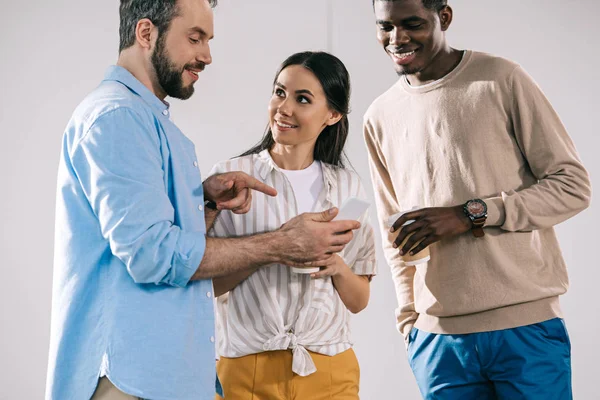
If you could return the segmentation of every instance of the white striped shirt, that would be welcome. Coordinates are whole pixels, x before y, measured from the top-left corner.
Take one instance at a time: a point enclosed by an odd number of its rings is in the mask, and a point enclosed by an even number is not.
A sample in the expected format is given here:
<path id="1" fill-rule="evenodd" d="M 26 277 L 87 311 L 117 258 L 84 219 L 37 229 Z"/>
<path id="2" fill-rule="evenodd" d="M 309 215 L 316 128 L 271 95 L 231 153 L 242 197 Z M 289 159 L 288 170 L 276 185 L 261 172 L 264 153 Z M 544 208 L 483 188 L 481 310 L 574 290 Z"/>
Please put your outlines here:
<path id="1" fill-rule="evenodd" d="M 331 278 L 311 279 L 309 275 L 293 273 L 287 265 L 273 264 L 259 269 L 235 288 L 217 299 L 217 348 L 220 356 L 235 358 L 267 351 L 292 349 L 293 353 L 292 371 L 301 376 L 308 376 L 317 370 L 307 350 L 318 353 L 332 356 L 352 348 L 349 324 L 349 313 L 334 287 Z M 243 236 L 275 230 L 298 214 L 295 196 L 289 181 L 273 161 L 267 150 L 260 153 L 221 162 L 214 167 L 211 174 L 233 171 L 242 171 L 275 188 L 278 192 L 277 197 L 270 197 L 258 192 L 253 192 L 251 209 L 247 214 L 239 215 L 226 211 L 220 213 L 209 235 L 215 237 Z M 323 174 L 324 186 L 313 211 L 319 212 L 334 206 L 338 207 L 350 196 L 365 198 L 359 176 L 350 170 L 337 168 L 320 162 Z M 373 232 L 367 212 L 360 220 L 361 228 L 355 231 L 353 240 L 339 254 L 356 275 L 376 275 L 376 264 Z"/>

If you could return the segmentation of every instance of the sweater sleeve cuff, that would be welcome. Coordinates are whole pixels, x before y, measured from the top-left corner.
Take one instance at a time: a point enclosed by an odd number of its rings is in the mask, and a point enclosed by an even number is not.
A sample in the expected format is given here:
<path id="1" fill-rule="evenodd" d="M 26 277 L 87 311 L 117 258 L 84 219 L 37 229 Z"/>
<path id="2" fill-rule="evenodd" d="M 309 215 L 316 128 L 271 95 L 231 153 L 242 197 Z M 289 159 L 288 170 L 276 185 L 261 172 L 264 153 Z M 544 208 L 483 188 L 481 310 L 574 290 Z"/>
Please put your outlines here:
<path id="1" fill-rule="evenodd" d="M 505 214 L 505 209 L 504 202 L 502 197 L 495 197 L 491 198 L 484 199 L 487 206 L 487 217 L 486 221 L 485 226 L 501 226 L 504 224 L 506 215 Z"/>

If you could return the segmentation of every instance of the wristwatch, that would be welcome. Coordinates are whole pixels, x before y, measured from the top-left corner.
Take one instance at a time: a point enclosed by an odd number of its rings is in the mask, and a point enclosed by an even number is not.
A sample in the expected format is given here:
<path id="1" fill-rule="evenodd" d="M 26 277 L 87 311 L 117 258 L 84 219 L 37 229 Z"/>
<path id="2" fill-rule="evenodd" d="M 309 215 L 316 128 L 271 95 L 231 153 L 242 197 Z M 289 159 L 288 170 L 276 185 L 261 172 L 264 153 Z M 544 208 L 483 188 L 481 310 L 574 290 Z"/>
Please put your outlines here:
<path id="1" fill-rule="evenodd" d="M 472 222 L 472 232 L 475 237 L 479 238 L 485 235 L 483 228 L 487 218 L 487 205 L 483 200 L 479 199 L 468 200 L 464 205 L 463 208 L 465 214 Z"/>
<path id="2" fill-rule="evenodd" d="M 204 207 L 213 210 L 217 210 L 217 206 L 216 202 L 215 202 L 211 200 L 205 200 L 204 203 Z"/>

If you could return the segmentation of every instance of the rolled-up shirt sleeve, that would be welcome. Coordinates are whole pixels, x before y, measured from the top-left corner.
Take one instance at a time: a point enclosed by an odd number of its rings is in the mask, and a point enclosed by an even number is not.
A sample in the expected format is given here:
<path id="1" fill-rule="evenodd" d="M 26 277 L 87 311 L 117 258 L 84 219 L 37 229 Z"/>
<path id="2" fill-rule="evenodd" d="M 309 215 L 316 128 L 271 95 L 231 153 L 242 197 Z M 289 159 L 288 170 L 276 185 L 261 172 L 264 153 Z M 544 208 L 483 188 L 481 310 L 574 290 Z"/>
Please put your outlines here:
<path id="1" fill-rule="evenodd" d="M 102 236 L 109 242 L 111 253 L 122 261 L 135 283 L 152 283 L 182 287 L 186 285 L 198 267 L 204 254 L 206 240 L 204 232 L 188 232 L 175 225 L 175 211 L 168 194 L 161 156 L 160 143 L 155 127 L 150 126 L 136 111 L 121 106 L 98 117 L 80 139 L 71 146 L 71 162 L 89 203 L 98 220 Z"/>
<path id="2" fill-rule="evenodd" d="M 359 246 L 355 262 L 350 266 L 356 275 L 365 275 L 371 278 L 377 274 L 377 266 L 373 228 L 370 223 L 370 210 L 362 215 L 360 219 L 361 227 L 355 232 L 355 236 L 356 246 Z M 367 200 L 366 194 L 359 179 L 359 185 L 357 197 L 363 200 Z"/>

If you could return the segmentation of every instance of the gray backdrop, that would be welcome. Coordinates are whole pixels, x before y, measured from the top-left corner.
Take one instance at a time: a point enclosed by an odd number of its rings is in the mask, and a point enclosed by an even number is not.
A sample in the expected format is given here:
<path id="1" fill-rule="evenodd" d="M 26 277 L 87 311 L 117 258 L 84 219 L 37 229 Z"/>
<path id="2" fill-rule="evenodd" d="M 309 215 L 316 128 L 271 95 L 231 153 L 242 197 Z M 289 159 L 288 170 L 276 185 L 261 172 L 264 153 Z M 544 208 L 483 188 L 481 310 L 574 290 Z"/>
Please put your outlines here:
<path id="1" fill-rule="evenodd" d="M 105 68 L 116 60 L 118 45 L 118 0 L 92 1 L 88 0 L 18 1 L 0 0 L 3 22 L 0 26 L 1 59 L 0 68 L 0 114 L 1 140 L 0 153 L 2 192 L 0 199 L 1 225 L 0 263 L 4 285 L 0 293 L 0 400 L 42 399 L 44 391 L 49 338 L 56 173 L 62 132 L 76 104 L 101 81 Z M 353 94 L 350 136 L 347 151 L 354 166 L 368 184 L 369 175 L 361 131 L 362 115 L 372 100 L 397 80 L 391 64 L 377 43 L 370 0 L 222 0 L 216 12 L 216 37 L 212 46 L 214 62 L 200 77 L 195 96 L 187 102 L 173 101 L 173 119 L 196 144 L 202 172 L 207 173 L 215 162 L 236 155 L 258 140 L 267 121 L 267 106 L 274 72 L 281 61 L 293 52 L 310 49 L 330 49 L 345 62 L 352 76 Z M 599 136 L 597 130 L 600 84 L 597 72 L 598 61 L 599 13 L 596 0 L 453 0 L 455 18 L 448 35 L 452 46 L 491 52 L 518 61 L 536 79 L 558 111 L 573 138 L 596 188 L 600 186 Z M 600 306 L 596 298 L 600 265 L 593 253 L 596 244 L 592 237 L 600 215 L 595 206 L 557 228 L 561 245 L 569 267 L 572 284 L 563 304 L 572 341 L 575 399 L 597 399 L 596 383 L 600 353 L 596 339 L 600 324 Z M 394 327 L 395 296 L 388 268 L 379 250 L 379 275 L 373 280 L 370 306 L 353 320 L 356 349 L 362 368 L 362 399 L 419 399 L 418 391 L 406 359 L 402 340 Z"/>

